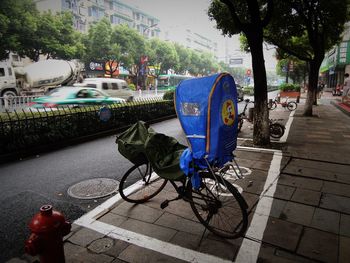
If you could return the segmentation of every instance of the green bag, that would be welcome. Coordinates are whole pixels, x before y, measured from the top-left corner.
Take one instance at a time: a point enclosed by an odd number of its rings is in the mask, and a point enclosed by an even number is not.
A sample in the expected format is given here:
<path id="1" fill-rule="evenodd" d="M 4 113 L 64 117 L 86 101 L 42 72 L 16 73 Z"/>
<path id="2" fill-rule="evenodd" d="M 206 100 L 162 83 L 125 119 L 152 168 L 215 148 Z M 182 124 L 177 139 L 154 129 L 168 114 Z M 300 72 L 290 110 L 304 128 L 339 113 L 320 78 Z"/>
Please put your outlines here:
<path id="1" fill-rule="evenodd" d="M 172 180 L 179 180 L 185 176 L 179 166 L 180 158 L 183 152 L 187 147 L 179 143 L 175 138 L 167 136 L 163 134 L 158 133 L 154 133 L 150 134 L 145 143 L 145 147 L 146 155 L 149 161 L 150 161 L 155 172 L 161 177 Z"/>
<path id="2" fill-rule="evenodd" d="M 150 134 L 155 133 L 153 129 L 147 127 L 146 123 L 142 121 L 138 121 L 128 129 L 118 136 L 116 142 L 118 145 L 118 149 L 121 154 L 130 161 L 135 164 L 147 163 L 148 162 L 147 158 L 145 154 L 145 143 Z"/>

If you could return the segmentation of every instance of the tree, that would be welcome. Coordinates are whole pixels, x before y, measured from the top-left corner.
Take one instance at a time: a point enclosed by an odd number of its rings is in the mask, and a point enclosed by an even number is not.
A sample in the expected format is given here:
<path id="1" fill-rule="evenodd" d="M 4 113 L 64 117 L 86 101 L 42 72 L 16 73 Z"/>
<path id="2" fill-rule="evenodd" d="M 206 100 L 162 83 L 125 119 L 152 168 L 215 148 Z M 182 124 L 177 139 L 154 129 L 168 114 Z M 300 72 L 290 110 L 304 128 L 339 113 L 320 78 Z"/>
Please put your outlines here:
<path id="1" fill-rule="evenodd" d="M 28 40 L 27 47 L 20 52 L 19 53 L 27 56 L 33 60 L 38 61 L 41 55 L 46 55 L 47 59 L 51 58 L 68 59 L 78 58 L 77 56 L 80 54 L 81 42 L 79 42 L 80 37 L 73 27 L 73 17 L 71 13 L 66 12 L 54 15 L 50 11 L 37 15 L 36 20 L 36 29 L 34 34 L 30 40 Z"/>
<path id="2" fill-rule="evenodd" d="M 36 18 L 39 14 L 33 1 L 31 0 L 1 0 L 0 3 L 0 60 L 7 59 L 10 52 L 14 52 L 22 55 L 24 49 L 28 49 L 30 46 L 30 39 L 34 36 L 37 27 Z"/>
<path id="3" fill-rule="evenodd" d="M 185 74 L 189 69 L 191 65 L 191 51 L 183 46 L 179 44 L 175 43 L 174 46 L 179 58 L 179 63 L 176 69 L 177 72 L 181 74 Z"/>
<path id="4" fill-rule="evenodd" d="M 201 75 L 209 75 L 218 71 L 219 67 L 218 63 L 216 62 L 214 57 L 212 53 L 206 52 L 201 52 L 200 54 L 199 67 Z"/>
<path id="5" fill-rule="evenodd" d="M 149 46 L 148 47 L 149 60 L 150 64 L 160 65 L 160 71 L 161 73 L 165 73 L 170 69 L 174 69 L 178 68 L 179 62 L 179 57 L 176 51 L 174 44 L 169 42 L 163 41 L 154 37 L 147 42 Z"/>
<path id="6" fill-rule="evenodd" d="M 124 68 L 128 70 L 130 75 L 134 76 L 134 84 L 136 84 L 139 80 L 141 65 L 141 57 L 146 55 L 146 45 L 144 37 L 139 34 L 136 30 L 130 28 L 126 25 L 117 25 L 113 30 L 111 41 L 112 43 L 116 43 L 120 48 L 119 58 Z"/>
<path id="7" fill-rule="evenodd" d="M 85 40 L 86 49 L 86 53 L 84 58 L 85 62 L 94 61 L 102 61 L 107 63 L 107 72 L 112 78 L 114 71 L 118 70 L 121 47 L 117 44 L 112 42 L 112 28 L 110 22 L 105 17 L 97 23 L 91 26 L 88 33 L 88 36 Z"/>
<path id="8" fill-rule="evenodd" d="M 271 19 L 273 10 L 273 0 L 264 0 L 260 1 L 256 0 L 239 0 L 235 1 L 229 0 L 213 0 L 209 8 L 208 13 L 209 17 L 216 20 L 217 26 L 218 29 L 222 30 L 223 34 L 230 36 L 236 34 L 243 33 L 247 39 L 252 57 L 252 63 L 255 83 L 254 88 L 255 111 L 254 112 L 254 127 L 253 140 L 256 145 L 265 145 L 270 143 L 269 130 L 269 115 L 267 105 L 267 85 L 266 72 L 263 54 L 263 29 L 267 26 Z"/>
<path id="9" fill-rule="evenodd" d="M 289 78 L 292 79 L 293 83 L 298 83 L 305 82 L 305 80 L 307 73 L 308 68 L 307 67 L 307 63 L 304 61 L 298 59 L 298 58 L 292 56 L 288 56 L 285 58 L 280 58 L 276 66 L 276 70 L 278 75 L 286 77 L 286 83 Z"/>
<path id="10" fill-rule="evenodd" d="M 264 35 L 265 39 L 270 43 L 273 44 L 282 50 L 308 63 L 309 70 L 309 84 L 306 105 L 304 111 L 304 116 L 312 116 L 312 107 L 316 99 L 316 95 L 319 69 L 324 58 L 325 52 L 338 42 L 344 29 L 345 22 L 349 20 L 348 5 L 349 7 L 349 0 L 336 0 L 332 1 L 326 0 L 292 0 L 290 1 L 276 1 L 275 9 L 277 14 L 269 25 Z"/>
<path id="11" fill-rule="evenodd" d="M 194 50 L 190 50 L 190 56 L 191 60 L 189 69 L 189 73 L 194 76 L 196 76 L 201 73 L 201 71 L 199 63 L 200 59 L 200 53 Z"/>

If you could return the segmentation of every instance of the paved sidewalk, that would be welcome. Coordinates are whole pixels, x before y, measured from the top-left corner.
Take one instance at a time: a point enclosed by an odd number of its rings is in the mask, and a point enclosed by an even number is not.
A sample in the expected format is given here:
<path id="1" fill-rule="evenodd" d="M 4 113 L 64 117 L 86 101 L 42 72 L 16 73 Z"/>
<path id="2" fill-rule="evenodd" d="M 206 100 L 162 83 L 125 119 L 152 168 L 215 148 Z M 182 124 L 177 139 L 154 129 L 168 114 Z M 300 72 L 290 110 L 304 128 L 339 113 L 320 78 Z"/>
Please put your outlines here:
<path id="1" fill-rule="evenodd" d="M 296 113 L 288 119 L 291 126 L 286 143 L 281 145 L 284 151 L 264 149 L 253 149 L 241 146 L 236 151 L 237 161 L 247 174 L 244 179 L 236 183 L 243 188 L 243 195 L 249 206 L 249 227 L 245 237 L 234 240 L 225 240 L 208 233 L 196 219 L 189 205 L 181 201 L 172 201 L 166 209 L 160 209 L 160 202 L 176 195 L 169 185 L 157 196 L 147 203 L 140 205 L 133 205 L 124 201 L 117 195 L 99 207 L 75 222 L 72 232 L 66 237 L 65 246 L 66 262 L 246 262 L 350 262 L 350 118 L 330 103 L 334 98 L 325 93 L 318 106 L 314 107 L 314 117 L 302 117 L 303 104 L 299 104 Z M 283 110 L 271 113 L 286 119 L 289 113 Z M 248 138 L 250 127 L 244 132 Z"/>

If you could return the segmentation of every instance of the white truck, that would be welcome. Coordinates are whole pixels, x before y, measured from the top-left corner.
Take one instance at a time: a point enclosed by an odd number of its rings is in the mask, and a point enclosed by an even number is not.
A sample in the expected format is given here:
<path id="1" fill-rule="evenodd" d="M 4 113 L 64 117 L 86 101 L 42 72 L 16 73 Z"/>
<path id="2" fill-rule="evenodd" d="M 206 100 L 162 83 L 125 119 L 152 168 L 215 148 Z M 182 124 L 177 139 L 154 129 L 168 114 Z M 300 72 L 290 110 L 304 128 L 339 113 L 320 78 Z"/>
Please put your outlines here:
<path id="1" fill-rule="evenodd" d="M 77 61 L 70 61 L 49 59 L 51 60 L 44 60 L 27 65 L 23 67 L 13 67 L 9 62 L 0 62 L 0 97 L 11 96 L 43 95 L 47 91 L 56 87 L 64 85 L 71 85 L 77 81 L 80 76 L 82 68 Z"/>

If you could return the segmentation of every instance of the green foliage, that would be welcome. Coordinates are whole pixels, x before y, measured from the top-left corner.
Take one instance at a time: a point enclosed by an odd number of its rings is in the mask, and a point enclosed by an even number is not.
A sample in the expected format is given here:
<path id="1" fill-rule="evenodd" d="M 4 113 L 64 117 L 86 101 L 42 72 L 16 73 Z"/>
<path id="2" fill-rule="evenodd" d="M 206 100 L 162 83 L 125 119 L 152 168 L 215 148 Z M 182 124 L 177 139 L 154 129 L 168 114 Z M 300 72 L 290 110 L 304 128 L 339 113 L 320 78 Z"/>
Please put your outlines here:
<path id="1" fill-rule="evenodd" d="M 251 96 L 254 95 L 254 87 L 250 86 L 245 86 L 247 87 L 243 87 L 243 90 L 244 94 Z"/>
<path id="2" fill-rule="evenodd" d="M 248 53 L 250 52 L 250 49 L 247 38 L 246 37 L 244 34 L 240 34 L 239 38 L 240 46 L 240 50 L 245 52 Z"/>
<path id="3" fill-rule="evenodd" d="M 7 59 L 10 52 L 16 52 L 24 56 L 23 50 L 27 50 L 31 45 L 31 39 L 35 34 L 37 27 L 37 18 L 39 14 L 32 0 L 1 0 L 0 3 L 0 60 Z"/>
<path id="4" fill-rule="evenodd" d="M 149 55 L 149 64 L 151 65 L 155 64 L 160 65 L 161 70 L 159 71 L 162 73 L 168 71 L 166 70 L 178 68 L 179 58 L 179 56 L 176 51 L 174 44 L 170 42 L 159 40 L 161 39 L 155 38 L 153 38 L 148 41 L 149 49 L 148 47 Z"/>
<path id="5" fill-rule="evenodd" d="M 295 56 L 304 61 L 311 61 L 315 56 L 319 56 L 334 45 L 339 40 L 344 29 L 344 24 L 349 19 L 347 9 L 350 1 L 338 0 L 331 1 L 327 0 L 307 1 L 309 0 L 294 0 L 290 1 L 275 1 L 275 15 L 264 34 L 266 40 L 282 49 L 286 52 Z"/>
<path id="6" fill-rule="evenodd" d="M 107 18 L 102 18 L 98 23 L 94 24 L 89 28 L 88 37 L 85 42 L 86 48 L 85 62 L 92 61 L 105 61 L 111 59 L 115 59 L 118 57 L 120 49 L 117 45 L 112 45 L 111 41 L 112 29 L 111 24 Z"/>
<path id="7" fill-rule="evenodd" d="M 32 44 L 25 51 L 25 55 L 35 61 L 38 61 L 40 55 L 46 55 L 47 58 L 51 58 L 70 59 L 77 58 L 80 52 L 81 44 L 79 41 L 79 36 L 73 27 L 73 18 L 72 14 L 67 12 L 54 15 L 49 11 L 38 15 L 37 20 L 37 28 L 29 43 L 27 44 Z"/>
<path id="8" fill-rule="evenodd" d="M 135 65 L 139 65 L 141 56 L 147 54 L 146 49 L 146 42 L 143 36 L 142 36 L 134 29 L 129 28 L 127 25 L 118 25 L 114 27 L 111 37 L 111 43 L 116 44 L 120 47 L 120 51 L 118 57 L 119 60 L 123 63 L 123 67 L 127 69 L 130 73 L 134 75 L 138 74 L 138 67 L 135 67 Z"/>
<path id="9" fill-rule="evenodd" d="M 135 91 L 136 89 L 136 88 L 135 84 L 131 83 L 127 85 L 129 86 L 128 87 L 132 90 Z"/>
<path id="10" fill-rule="evenodd" d="M 288 83 L 284 83 L 279 86 L 279 90 L 285 92 L 291 91 L 294 92 L 300 92 L 301 87 L 300 86 L 300 85 Z"/>
<path id="11" fill-rule="evenodd" d="M 165 100 L 169 100 L 173 101 L 174 99 L 174 91 L 172 90 L 173 91 L 168 91 L 164 93 L 163 98 Z"/>
<path id="12" fill-rule="evenodd" d="M 174 46 L 179 58 L 179 62 L 176 69 L 179 74 L 185 74 L 185 73 L 191 66 L 191 51 L 183 46 L 179 44 L 175 43 Z"/>
<path id="13" fill-rule="evenodd" d="M 33 1 L 31 0 L 1 0 L 0 5 L 0 60 L 8 57 L 9 52 L 13 52 L 18 53 L 21 57 L 27 56 L 36 62 L 40 55 L 45 55 L 49 58 L 71 59 L 76 58 L 80 58 L 84 50 L 80 39 L 80 35 L 73 28 L 72 14 L 68 13 L 63 13 L 54 15 L 50 12 L 39 13 Z"/>

